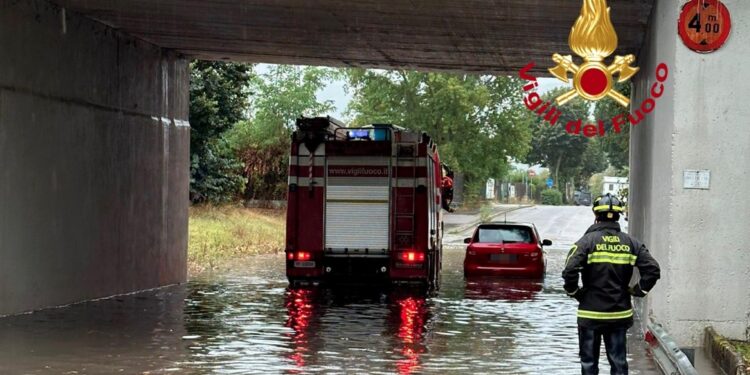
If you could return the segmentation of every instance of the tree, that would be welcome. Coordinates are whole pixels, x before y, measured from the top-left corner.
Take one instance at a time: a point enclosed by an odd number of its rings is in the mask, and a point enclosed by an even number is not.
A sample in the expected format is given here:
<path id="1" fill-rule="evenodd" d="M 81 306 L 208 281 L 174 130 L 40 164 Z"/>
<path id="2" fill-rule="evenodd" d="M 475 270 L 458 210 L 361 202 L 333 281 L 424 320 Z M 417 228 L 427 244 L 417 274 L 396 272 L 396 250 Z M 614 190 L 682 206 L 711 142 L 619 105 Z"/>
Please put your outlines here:
<path id="1" fill-rule="evenodd" d="M 576 175 L 575 180 L 576 187 L 583 188 L 587 187 L 590 177 L 595 174 L 605 170 L 607 167 L 607 158 L 602 146 L 603 141 L 598 139 L 591 139 L 588 143 L 581 160 L 580 169 Z"/>
<path id="2" fill-rule="evenodd" d="M 245 183 L 241 173 L 241 166 L 233 156 L 222 138 L 222 134 L 242 118 L 247 107 L 249 93 L 247 89 L 247 82 L 251 74 L 251 66 L 244 64 L 199 61 L 195 61 L 190 64 L 191 71 L 190 92 L 190 110 L 189 119 L 191 126 L 191 174 L 190 197 L 193 202 L 220 202 L 230 200 L 240 192 Z"/>
<path id="3" fill-rule="evenodd" d="M 247 180 L 244 195 L 246 199 L 283 199 L 286 191 L 290 135 L 297 118 L 301 116 L 316 116 L 325 114 L 333 109 L 332 101 L 318 101 L 317 94 L 332 77 L 333 71 L 328 69 L 279 65 L 271 68 L 266 73 L 254 76 L 249 82 L 249 88 L 254 94 L 251 104 L 252 110 L 248 119 L 239 122 L 227 132 L 226 137 L 234 153 L 242 162 L 244 166 L 243 174 Z"/>
<path id="4" fill-rule="evenodd" d="M 380 71 L 352 69 L 346 71 L 349 90 L 353 90 L 354 97 L 347 112 L 353 118 L 353 124 L 391 123 L 400 125 L 412 130 L 423 131 L 433 137 L 439 147 L 442 160 L 466 176 L 468 189 L 475 194 L 487 178 L 504 176 L 508 169 L 508 157 L 521 158 L 527 153 L 530 136 L 529 126 L 532 118 L 522 103 L 522 82 L 516 78 L 504 77 L 492 77 L 461 74 L 431 73 L 399 70 L 391 71 Z"/>
<path id="5" fill-rule="evenodd" d="M 531 150 L 528 155 L 527 160 L 530 164 L 540 164 L 549 168 L 557 186 L 563 181 L 568 181 L 576 176 L 580 172 L 583 156 L 588 147 L 589 139 L 582 136 L 567 133 L 564 128 L 568 122 L 580 119 L 588 120 L 589 106 L 583 99 L 578 98 L 558 108 L 562 113 L 555 126 L 551 126 L 546 122 L 539 120 L 533 125 Z M 560 88 L 546 94 L 544 99 L 551 101 L 567 90 Z"/>
<path id="6" fill-rule="evenodd" d="M 610 128 L 609 128 L 606 135 L 603 139 L 602 148 L 607 155 L 610 164 L 619 170 L 629 166 L 629 150 L 630 124 L 623 125 L 621 133 L 617 134 L 611 127 L 611 119 L 620 114 L 624 115 L 626 119 L 629 112 L 629 108 L 624 108 L 612 100 L 601 100 L 596 103 L 594 114 L 596 119 L 604 120 Z M 615 84 L 615 89 L 619 91 L 628 98 L 631 92 L 631 83 Z"/>

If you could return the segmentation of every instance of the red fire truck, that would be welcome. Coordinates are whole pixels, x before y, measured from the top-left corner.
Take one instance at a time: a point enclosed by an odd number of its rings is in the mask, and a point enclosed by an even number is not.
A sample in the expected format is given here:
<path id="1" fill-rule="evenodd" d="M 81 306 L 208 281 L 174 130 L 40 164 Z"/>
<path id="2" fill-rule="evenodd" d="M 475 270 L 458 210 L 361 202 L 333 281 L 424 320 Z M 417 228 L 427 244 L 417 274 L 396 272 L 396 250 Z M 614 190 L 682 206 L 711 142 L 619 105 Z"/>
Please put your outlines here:
<path id="1" fill-rule="evenodd" d="M 433 288 L 438 287 L 441 267 L 443 227 L 441 205 L 442 169 L 436 146 L 428 135 L 391 125 L 378 124 L 360 128 L 349 128 L 329 117 L 299 118 L 292 139 L 289 174 L 286 250 L 285 249 L 287 277 L 292 285 L 308 282 L 325 282 L 329 283 L 371 281 L 377 280 L 394 283 L 414 283 Z"/>

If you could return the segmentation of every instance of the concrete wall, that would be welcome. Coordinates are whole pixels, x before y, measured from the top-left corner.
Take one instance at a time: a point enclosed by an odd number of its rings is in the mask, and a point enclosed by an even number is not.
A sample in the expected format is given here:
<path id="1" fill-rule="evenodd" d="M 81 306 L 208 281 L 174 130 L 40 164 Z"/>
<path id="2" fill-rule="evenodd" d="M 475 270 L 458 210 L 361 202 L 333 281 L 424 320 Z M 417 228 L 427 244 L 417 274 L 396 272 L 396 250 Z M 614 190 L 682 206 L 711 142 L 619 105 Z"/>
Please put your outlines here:
<path id="1" fill-rule="evenodd" d="M 748 339 L 750 321 L 750 255 L 747 245 L 750 222 L 750 200 L 745 198 L 750 181 L 746 166 L 750 163 L 750 107 L 746 100 L 750 71 L 744 67 L 750 52 L 750 3 L 740 0 L 723 0 L 732 13 L 733 29 L 729 41 L 720 51 L 705 55 L 698 54 L 685 47 L 676 32 L 675 26 L 683 1 L 666 0 L 657 2 L 646 43 L 638 62 L 642 69 L 636 81 L 634 104 L 640 104 L 653 84 L 656 64 L 666 62 L 671 69 L 665 97 L 660 98 L 653 116 L 633 130 L 631 141 L 631 233 L 643 238 L 661 264 L 663 278 L 651 295 L 645 311 L 664 324 L 681 346 L 700 346 L 705 325 L 713 325 L 719 333 L 737 339 Z M 683 173 L 684 169 L 711 169 L 711 190 L 683 190 Z"/>
<path id="2" fill-rule="evenodd" d="M 188 124 L 188 76 L 186 60 L 164 50 L 135 39 L 39 0 L 0 1 L 0 315 L 182 282 L 186 279 L 189 129 Z"/>

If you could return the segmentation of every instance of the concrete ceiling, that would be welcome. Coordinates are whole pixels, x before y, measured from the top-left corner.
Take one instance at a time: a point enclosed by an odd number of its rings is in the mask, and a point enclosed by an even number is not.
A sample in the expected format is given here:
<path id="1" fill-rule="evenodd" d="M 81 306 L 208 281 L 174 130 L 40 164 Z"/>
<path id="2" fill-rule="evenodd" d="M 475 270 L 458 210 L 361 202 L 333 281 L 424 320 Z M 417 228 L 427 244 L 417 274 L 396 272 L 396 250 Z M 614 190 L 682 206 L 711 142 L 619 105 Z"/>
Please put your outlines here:
<path id="1" fill-rule="evenodd" d="M 551 53 L 570 54 L 567 40 L 570 29 L 580 11 L 582 0 L 280 0 L 52 0 L 70 11 L 75 11 L 154 44 L 200 59 L 228 59 L 254 62 L 385 68 L 406 68 L 503 74 L 514 74 L 531 60 L 536 61 L 540 70 L 552 65 Z M 617 54 L 638 53 L 644 36 L 654 0 L 610 0 L 612 19 L 621 41 Z"/>

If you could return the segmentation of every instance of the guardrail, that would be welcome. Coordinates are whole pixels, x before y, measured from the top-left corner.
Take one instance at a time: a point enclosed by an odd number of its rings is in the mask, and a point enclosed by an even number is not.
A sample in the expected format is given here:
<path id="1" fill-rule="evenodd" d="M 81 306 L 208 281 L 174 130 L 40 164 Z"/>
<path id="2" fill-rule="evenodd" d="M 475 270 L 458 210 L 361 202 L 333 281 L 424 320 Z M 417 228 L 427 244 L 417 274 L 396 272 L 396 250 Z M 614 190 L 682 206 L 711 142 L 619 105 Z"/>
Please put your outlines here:
<path id="1" fill-rule="evenodd" d="M 648 323 L 645 338 L 650 346 L 655 361 L 663 373 L 670 375 L 698 375 L 698 373 L 688 357 L 679 347 L 675 341 L 671 338 L 666 330 L 658 323 L 652 321 Z"/>

